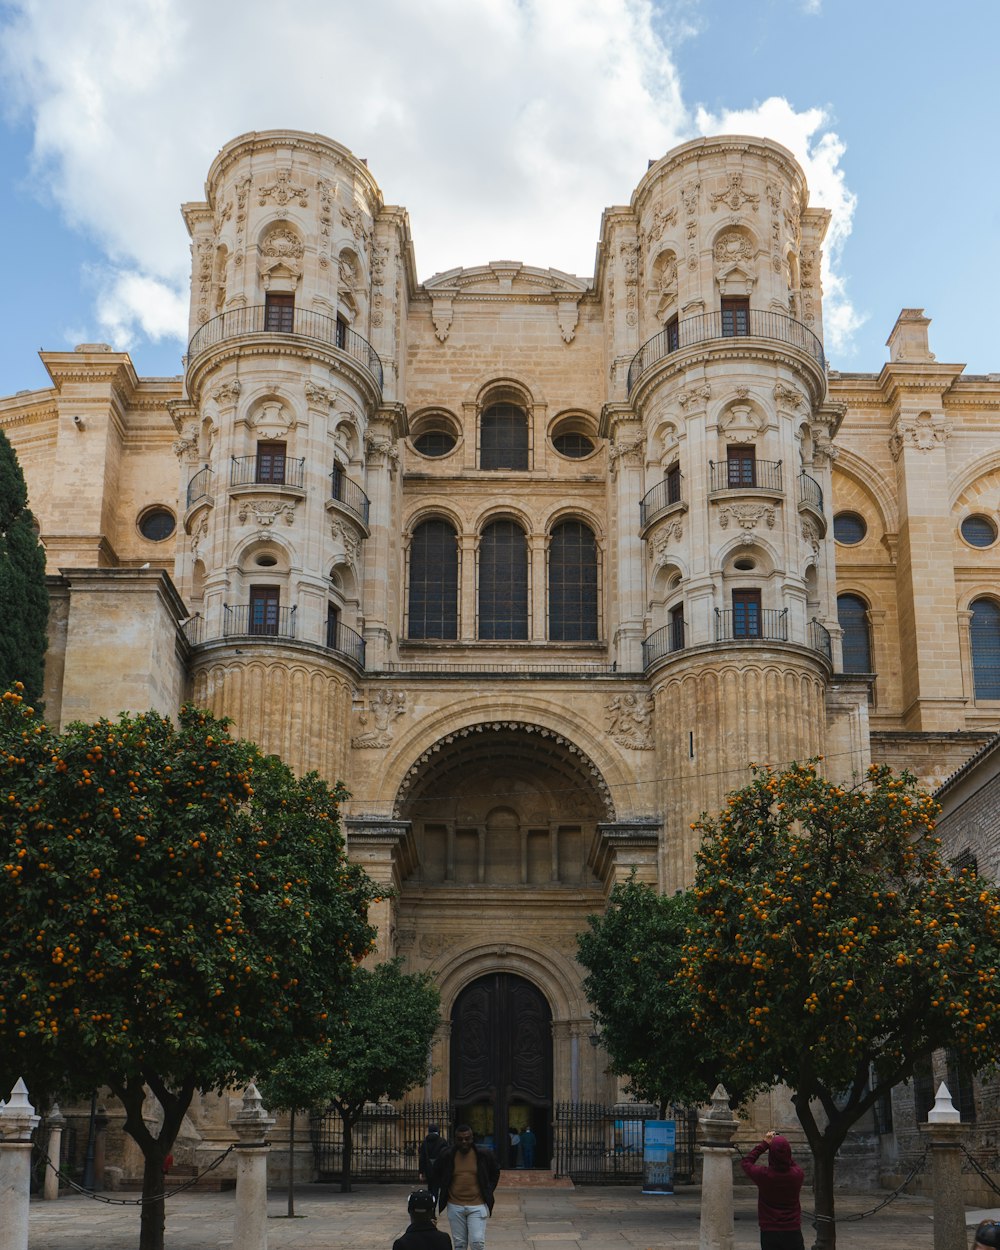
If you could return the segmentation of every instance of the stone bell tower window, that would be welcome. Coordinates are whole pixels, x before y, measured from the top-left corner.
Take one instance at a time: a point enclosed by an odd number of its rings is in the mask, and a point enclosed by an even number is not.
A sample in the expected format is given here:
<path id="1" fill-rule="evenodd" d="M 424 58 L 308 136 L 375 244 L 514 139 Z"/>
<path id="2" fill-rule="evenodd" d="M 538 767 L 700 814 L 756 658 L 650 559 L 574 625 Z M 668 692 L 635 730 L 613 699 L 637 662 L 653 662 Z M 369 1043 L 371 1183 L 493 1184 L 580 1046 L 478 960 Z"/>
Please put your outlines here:
<path id="1" fill-rule="evenodd" d="M 269 332 L 292 333 L 294 326 L 294 293 L 267 292 L 265 296 L 265 331 Z"/>

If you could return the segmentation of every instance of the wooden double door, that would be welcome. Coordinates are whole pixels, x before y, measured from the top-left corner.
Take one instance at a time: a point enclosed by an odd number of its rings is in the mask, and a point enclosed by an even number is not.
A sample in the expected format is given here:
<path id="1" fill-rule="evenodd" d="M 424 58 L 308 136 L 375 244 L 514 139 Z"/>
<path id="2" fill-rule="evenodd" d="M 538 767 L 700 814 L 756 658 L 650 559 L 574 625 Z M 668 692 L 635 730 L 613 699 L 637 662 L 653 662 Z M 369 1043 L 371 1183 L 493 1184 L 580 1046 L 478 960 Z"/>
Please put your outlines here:
<path id="1" fill-rule="evenodd" d="M 552 1024 L 550 1007 L 541 991 L 528 980 L 510 973 L 490 973 L 467 986 L 456 999 L 452 1014 L 451 1051 L 451 1101 L 456 1123 L 469 1123 L 477 1140 L 493 1149 L 502 1167 L 548 1167 L 551 1156 L 552 1083 Z M 534 1136 L 533 1150 L 511 1146 L 511 1133 L 519 1134 L 527 1127 Z"/>

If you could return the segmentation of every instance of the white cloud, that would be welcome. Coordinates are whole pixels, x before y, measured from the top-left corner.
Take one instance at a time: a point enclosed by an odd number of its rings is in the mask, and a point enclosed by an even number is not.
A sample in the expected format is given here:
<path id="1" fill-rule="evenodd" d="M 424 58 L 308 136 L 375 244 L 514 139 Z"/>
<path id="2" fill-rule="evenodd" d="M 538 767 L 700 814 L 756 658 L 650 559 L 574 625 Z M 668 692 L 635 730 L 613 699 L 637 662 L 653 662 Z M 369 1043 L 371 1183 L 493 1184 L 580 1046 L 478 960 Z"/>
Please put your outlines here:
<path id="1" fill-rule="evenodd" d="M 72 225 L 97 239 L 110 265 L 98 298 L 98 319 L 119 345 L 138 334 L 184 336 L 177 302 L 189 271 L 188 240 L 177 208 L 181 201 L 201 198 L 205 173 L 219 146 L 246 130 L 288 126 L 328 134 L 369 160 L 388 202 L 402 203 L 410 212 L 420 275 L 505 257 L 590 274 L 602 208 L 626 200 L 651 159 L 707 128 L 730 127 L 770 134 L 807 156 L 814 203 L 832 192 L 845 237 L 850 228 L 839 143 L 817 109 L 798 114 L 781 100 L 744 113 L 691 117 L 667 41 L 696 35 L 685 0 L 432 0 L 380 0 L 366 6 L 351 0 L 300 0 L 281 6 L 241 0 L 21 0 L 3 32 L 2 70 L 9 98 L 34 123 L 36 171 Z"/>

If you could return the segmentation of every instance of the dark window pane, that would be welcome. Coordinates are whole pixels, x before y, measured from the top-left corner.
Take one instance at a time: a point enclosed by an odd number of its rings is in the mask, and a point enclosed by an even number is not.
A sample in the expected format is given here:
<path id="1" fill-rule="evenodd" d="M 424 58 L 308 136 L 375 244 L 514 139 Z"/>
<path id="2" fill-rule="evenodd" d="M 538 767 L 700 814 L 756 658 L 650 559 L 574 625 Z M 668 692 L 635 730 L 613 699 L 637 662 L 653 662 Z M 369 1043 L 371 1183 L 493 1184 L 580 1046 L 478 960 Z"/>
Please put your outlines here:
<path id="1" fill-rule="evenodd" d="M 863 540 L 867 532 L 867 527 L 863 518 L 858 514 L 851 512 L 842 512 L 835 515 L 833 527 L 835 540 L 844 545 L 855 545 Z"/>
<path id="2" fill-rule="evenodd" d="M 979 599 L 971 604 L 972 616 L 970 631 L 974 684 L 975 699 L 1000 699 L 1000 608 L 994 601 L 987 599 Z"/>
<path id="3" fill-rule="evenodd" d="M 681 498 L 681 474 L 679 464 L 675 464 L 668 469 L 666 473 L 665 478 L 667 485 L 667 501 L 668 505 L 679 502 Z"/>
<path id="4" fill-rule="evenodd" d="M 263 635 L 276 635 L 278 631 L 280 593 L 278 587 L 268 587 L 256 586 L 250 588 L 249 623 L 249 633 Z"/>
<path id="5" fill-rule="evenodd" d="M 756 638 L 761 636 L 761 599 L 760 590 L 736 590 L 732 591 L 733 613 L 733 637 L 738 638 Z"/>
<path id="6" fill-rule="evenodd" d="M 871 653 L 870 629 L 868 619 L 868 605 L 858 596 L 845 594 L 837 597 L 838 621 L 843 631 L 842 643 L 843 661 L 843 672 L 848 673 L 868 673 L 873 671 Z"/>
<path id="7" fill-rule="evenodd" d="M 722 335 L 726 337 L 749 334 L 749 298 L 722 298 L 721 305 L 721 313 Z"/>
<path id="8" fill-rule="evenodd" d="M 995 542 L 997 535 L 997 529 L 993 522 L 987 516 L 978 515 L 966 517 L 961 524 L 961 532 L 966 542 L 973 546 L 983 548 L 991 546 Z"/>
<path id="9" fill-rule="evenodd" d="M 527 545 L 524 533 L 513 521 L 497 521 L 487 526 L 482 533 L 479 552 L 479 637 L 484 640 L 526 639 L 528 635 Z"/>
<path id="10" fill-rule="evenodd" d="M 146 539 L 157 542 L 165 540 L 173 534 L 175 527 L 175 519 L 171 512 L 163 508 L 154 508 L 144 512 L 139 521 L 139 530 Z"/>
<path id="11" fill-rule="evenodd" d="M 411 639 L 456 639 L 458 610 L 458 551 L 455 531 L 446 521 L 436 519 L 421 523 L 414 531 L 410 549 L 408 635 Z"/>
<path id="12" fill-rule="evenodd" d="M 292 332 L 294 323 L 294 295 L 282 293 L 267 293 L 265 297 L 265 330 L 271 332 Z"/>
<path id="13" fill-rule="evenodd" d="M 754 487 L 756 483 L 756 457 L 754 448 L 746 446 L 732 446 L 727 449 L 727 456 L 728 486 L 732 488 L 744 486 Z"/>
<path id="14" fill-rule="evenodd" d="M 562 455 L 572 458 L 581 458 L 590 454 L 594 449 L 594 442 L 585 434 L 574 432 L 555 435 L 552 441 L 554 448 Z"/>
<path id="15" fill-rule="evenodd" d="M 337 648 L 340 619 L 340 611 L 334 604 L 328 603 L 327 620 L 327 639 L 326 644 L 328 648 L 333 649 Z"/>
<path id="16" fill-rule="evenodd" d="M 666 350 L 671 353 L 679 348 L 679 322 L 678 317 L 674 316 L 667 322 L 665 327 L 666 343 Z"/>
<path id="17" fill-rule="evenodd" d="M 671 609 L 669 616 L 670 636 L 670 651 L 684 650 L 685 642 L 685 633 L 684 610 L 683 605 Z"/>
<path id="18" fill-rule="evenodd" d="M 438 431 L 431 431 L 418 435 L 414 440 L 414 447 L 421 454 L 428 457 L 439 457 L 447 454 L 456 446 L 456 438 L 449 432 L 442 430 Z"/>
<path id="19" fill-rule="evenodd" d="M 501 403 L 485 409 L 481 415 L 480 430 L 480 468 L 485 469 L 499 469 L 522 470 L 528 468 L 528 430 L 527 417 L 525 411 L 513 404 Z"/>
<path id="20" fill-rule="evenodd" d="M 256 482 L 261 483 L 282 484 L 285 480 L 286 444 L 282 442 L 259 442 L 257 446 L 256 473 Z"/>
<path id="21" fill-rule="evenodd" d="M 570 641 L 596 640 L 598 636 L 597 589 L 597 548 L 593 532 L 585 524 L 575 521 L 567 521 L 556 526 L 552 532 L 549 553 L 549 635 L 551 639 Z"/>

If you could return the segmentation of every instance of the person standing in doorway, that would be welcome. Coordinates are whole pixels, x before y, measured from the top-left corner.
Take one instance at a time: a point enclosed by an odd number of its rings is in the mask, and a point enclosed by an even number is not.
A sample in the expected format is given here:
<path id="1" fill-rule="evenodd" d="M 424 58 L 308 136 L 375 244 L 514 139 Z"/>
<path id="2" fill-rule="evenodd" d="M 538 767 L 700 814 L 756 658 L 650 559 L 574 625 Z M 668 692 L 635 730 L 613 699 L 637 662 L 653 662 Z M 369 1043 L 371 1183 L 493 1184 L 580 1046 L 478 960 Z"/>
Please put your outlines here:
<path id="1" fill-rule="evenodd" d="M 437 1189 L 439 1209 L 446 1208 L 455 1250 L 484 1250 L 486 1222 L 493 1210 L 495 1189 L 500 1176 L 500 1169 L 493 1152 L 474 1144 L 472 1128 L 464 1123 L 456 1127 L 454 1145 L 446 1147 L 439 1155 L 432 1179 L 432 1188 Z"/>
<path id="2" fill-rule="evenodd" d="M 801 1223 L 800 1193 L 804 1179 L 803 1170 L 793 1161 L 790 1143 L 771 1129 L 741 1162 L 742 1170 L 758 1188 L 758 1217 L 761 1250 L 804 1250 Z M 757 1165 L 757 1160 L 764 1152 L 768 1152 L 768 1165 Z"/>
<path id="3" fill-rule="evenodd" d="M 530 1169 L 534 1167 L 535 1152 L 536 1146 L 536 1138 L 530 1126 L 530 1124 L 521 1129 L 520 1138 L 522 1160 L 524 1169 Z"/>

